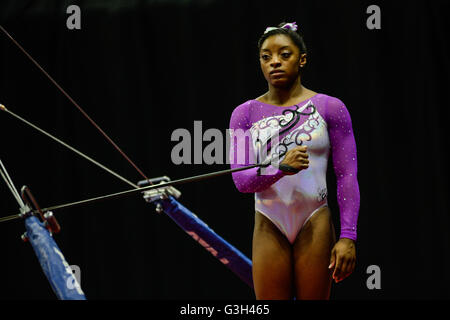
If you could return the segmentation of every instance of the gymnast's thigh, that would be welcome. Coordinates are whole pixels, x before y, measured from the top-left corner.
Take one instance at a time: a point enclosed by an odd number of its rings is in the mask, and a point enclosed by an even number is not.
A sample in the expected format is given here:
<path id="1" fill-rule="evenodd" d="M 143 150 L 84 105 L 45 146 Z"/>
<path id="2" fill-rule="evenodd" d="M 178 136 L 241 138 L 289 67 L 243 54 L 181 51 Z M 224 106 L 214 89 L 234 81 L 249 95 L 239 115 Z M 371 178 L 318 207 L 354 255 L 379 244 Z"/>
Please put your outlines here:
<path id="1" fill-rule="evenodd" d="M 269 219 L 257 211 L 255 214 L 255 224 L 253 236 L 252 262 L 253 266 L 253 277 L 256 299 L 261 300 L 281 300 L 293 298 L 293 268 L 292 249 L 291 245 L 287 239 Z"/>
<path id="2" fill-rule="evenodd" d="M 330 210 L 326 205 L 317 211 L 302 228 L 294 243 L 293 253 L 294 265 L 294 272 L 296 299 L 301 300 L 307 299 L 322 300 L 326 300 L 330 298 L 331 284 L 332 282 L 331 273 L 328 268 L 330 262 L 331 252 L 335 242 L 335 233 Z"/>

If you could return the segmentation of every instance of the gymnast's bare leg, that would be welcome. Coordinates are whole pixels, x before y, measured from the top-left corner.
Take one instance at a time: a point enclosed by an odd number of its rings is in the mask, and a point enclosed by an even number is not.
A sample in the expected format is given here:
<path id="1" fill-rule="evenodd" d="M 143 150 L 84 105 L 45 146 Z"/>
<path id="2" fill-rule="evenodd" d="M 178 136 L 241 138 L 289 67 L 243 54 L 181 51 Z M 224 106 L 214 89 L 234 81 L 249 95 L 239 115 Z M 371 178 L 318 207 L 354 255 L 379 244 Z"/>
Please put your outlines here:
<path id="1" fill-rule="evenodd" d="M 288 240 L 272 222 L 266 217 L 257 211 L 255 214 L 255 223 L 253 237 L 253 245 L 252 256 L 253 270 L 252 268 L 255 295 L 257 300 L 289 300 L 293 299 L 294 289 L 293 261 L 292 251 L 292 247 Z"/>
<path id="2" fill-rule="evenodd" d="M 335 233 L 331 215 L 329 208 L 326 205 L 313 215 L 302 228 L 293 245 L 294 274 L 295 290 L 296 299 L 301 300 L 328 300 L 330 295 L 333 271 L 328 269 L 330 262 L 331 251 L 336 241 Z"/>

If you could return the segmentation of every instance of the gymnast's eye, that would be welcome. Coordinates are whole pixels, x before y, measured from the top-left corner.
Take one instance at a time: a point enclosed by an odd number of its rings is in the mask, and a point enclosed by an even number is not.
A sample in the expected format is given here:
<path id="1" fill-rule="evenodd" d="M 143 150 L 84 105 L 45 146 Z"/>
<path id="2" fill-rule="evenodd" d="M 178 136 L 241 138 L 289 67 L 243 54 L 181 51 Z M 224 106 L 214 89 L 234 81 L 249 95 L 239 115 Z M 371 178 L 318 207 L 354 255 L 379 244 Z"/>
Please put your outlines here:
<path id="1" fill-rule="evenodd" d="M 266 61 L 267 60 L 271 57 L 270 56 L 266 54 L 263 54 L 261 57 L 262 59 Z"/>
<path id="2" fill-rule="evenodd" d="M 286 52 L 281 54 L 285 59 L 286 57 L 286 59 L 290 57 L 291 53 L 290 52 Z"/>

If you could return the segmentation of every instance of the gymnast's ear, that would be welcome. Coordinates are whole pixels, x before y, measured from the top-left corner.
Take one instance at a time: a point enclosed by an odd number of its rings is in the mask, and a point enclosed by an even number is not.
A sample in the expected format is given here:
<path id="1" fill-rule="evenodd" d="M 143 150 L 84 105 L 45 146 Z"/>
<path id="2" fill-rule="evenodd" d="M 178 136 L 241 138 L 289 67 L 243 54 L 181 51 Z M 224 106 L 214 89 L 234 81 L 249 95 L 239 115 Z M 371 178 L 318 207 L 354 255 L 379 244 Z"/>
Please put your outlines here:
<path id="1" fill-rule="evenodd" d="M 307 62 L 307 55 L 306 53 L 302 53 L 301 55 L 300 53 L 299 64 L 299 68 L 301 68 L 305 67 L 305 66 Z"/>

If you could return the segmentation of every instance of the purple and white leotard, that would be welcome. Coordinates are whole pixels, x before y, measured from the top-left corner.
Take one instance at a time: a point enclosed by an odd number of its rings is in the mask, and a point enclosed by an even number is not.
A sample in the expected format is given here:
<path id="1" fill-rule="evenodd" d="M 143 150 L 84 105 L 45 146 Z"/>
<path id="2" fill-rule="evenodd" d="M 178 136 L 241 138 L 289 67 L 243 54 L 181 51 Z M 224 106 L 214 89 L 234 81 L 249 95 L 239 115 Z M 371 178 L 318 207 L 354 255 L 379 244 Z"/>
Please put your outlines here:
<path id="1" fill-rule="evenodd" d="M 340 219 L 341 227 L 340 238 L 357 239 L 357 222 L 360 200 L 359 188 L 357 178 L 357 163 L 356 146 L 349 113 L 343 102 L 337 98 L 319 93 L 312 97 L 293 106 L 283 107 L 268 104 L 255 100 L 249 100 L 235 108 L 230 119 L 231 138 L 230 149 L 230 160 L 231 168 L 237 168 L 256 163 L 262 149 L 266 150 L 266 159 L 278 159 L 277 163 L 282 161 L 285 154 L 290 149 L 299 145 L 306 145 L 309 156 L 309 167 L 293 175 L 287 175 L 275 165 L 262 169 L 255 168 L 232 173 L 232 177 L 238 190 L 245 193 L 255 193 L 255 209 L 273 222 L 292 244 L 294 242 L 303 225 L 322 207 L 327 205 L 327 192 L 326 173 L 330 149 L 337 183 L 337 198 L 340 211 Z M 266 144 L 271 136 L 273 141 Z"/>

